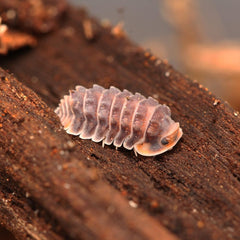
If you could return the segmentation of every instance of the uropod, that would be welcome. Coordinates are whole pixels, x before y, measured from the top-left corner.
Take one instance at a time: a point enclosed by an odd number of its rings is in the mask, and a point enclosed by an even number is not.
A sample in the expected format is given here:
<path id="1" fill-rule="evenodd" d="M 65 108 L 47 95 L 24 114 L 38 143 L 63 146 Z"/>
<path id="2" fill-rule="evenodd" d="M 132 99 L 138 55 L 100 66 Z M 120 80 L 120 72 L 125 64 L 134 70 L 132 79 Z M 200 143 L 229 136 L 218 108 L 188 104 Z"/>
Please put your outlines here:
<path id="1" fill-rule="evenodd" d="M 108 145 L 112 144 L 117 147 L 122 146 L 129 150 L 133 149 L 135 153 L 145 156 L 154 156 L 160 154 L 173 148 L 179 140 L 183 134 L 181 129 L 179 123 L 171 119 L 171 112 L 168 106 L 159 104 L 156 100 L 151 97 L 146 98 L 138 93 L 133 94 L 127 90 L 120 91 L 118 88 L 112 86 L 108 90 L 98 85 L 94 84 L 92 88 L 88 89 L 82 86 L 76 86 L 75 90 L 70 90 L 70 94 L 65 96 L 60 102 L 55 112 L 59 117 L 61 122 L 68 134 L 77 135 L 83 139 L 91 139 L 95 142 L 101 142 Z"/>

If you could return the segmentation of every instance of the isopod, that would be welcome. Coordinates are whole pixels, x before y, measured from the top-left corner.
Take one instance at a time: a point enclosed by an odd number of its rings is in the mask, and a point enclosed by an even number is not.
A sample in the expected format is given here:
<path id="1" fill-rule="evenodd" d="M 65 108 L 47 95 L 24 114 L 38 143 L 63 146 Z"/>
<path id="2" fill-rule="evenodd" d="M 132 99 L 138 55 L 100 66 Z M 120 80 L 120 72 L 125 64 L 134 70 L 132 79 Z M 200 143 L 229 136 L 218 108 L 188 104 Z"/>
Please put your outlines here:
<path id="1" fill-rule="evenodd" d="M 156 100 L 151 97 L 146 98 L 138 93 L 133 94 L 127 90 L 120 91 L 118 88 L 111 86 L 108 90 L 96 84 L 91 88 L 87 89 L 82 86 L 76 86 L 75 90 L 70 90 L 70 94 L 65 96 L 60 102 L 55 112 L 59 117 L 61 122 L 68 134 L 77 135 L 83 139 L 91 139 L 95 142 L 101 142 L 108 145 L 112 144 L 117 147 L 123 146 L 129 150 L 134 149 L 135 154 L 139 154 L 145 156 L 155 156 L 173 148 L 179 140 L 183 134 L 179 124 L 171 119 L 171 112 L 168 106 L 159 104 Z"/>

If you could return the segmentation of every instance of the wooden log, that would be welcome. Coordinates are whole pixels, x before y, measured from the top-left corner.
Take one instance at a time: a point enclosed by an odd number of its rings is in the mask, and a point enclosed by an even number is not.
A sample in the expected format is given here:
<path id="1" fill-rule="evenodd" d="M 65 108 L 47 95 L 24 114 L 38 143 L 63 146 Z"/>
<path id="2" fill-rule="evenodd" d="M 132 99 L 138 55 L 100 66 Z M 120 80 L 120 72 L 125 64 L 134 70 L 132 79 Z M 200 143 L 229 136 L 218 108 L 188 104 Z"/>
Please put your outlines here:
<path id="1" fill-rule="evenodd" d="M 176 71 L 169 65 L 137 46 L 121 35 L 113 34 L 110 28 L 103 27 L 81 10 L 69 8 L 60 29 L 38 40 L 39 44 L 35 49 L 22 51 L 0 58 L 0 65 L 16 74 L 19 80 L 35 91 L 47 104 L 52 110 L 48 108 L 29 90 L 16 91 L 20 100 L 12 103 L 13 115 L 19 113 L 16 118 L 6 112 L 4 123 L 7 127 L 1 128 L 1 143 L 2 147 L 1 162 L 1 194 L 17 192 L 14 200 L 19 207 L 17 211 L 13 207 L 1 208 L 1 222 L 19 237 L 20 231 L 24 234 L 29 230 L 25 227 L 28 213 L 33 228 L 48 229 L 45 239 L 63 237 L 90 239 L 96 237 L 103 239 L 109 238 L 116 234 L 119 238 L 130 237 L 133 222 L 134 234 L 139 239 L 146 237 L 141 231 L 151 230 L 148 239 L 159 236 L 158 230 L 169 238 L 173 237 L 160 226 L 163 225 L 179 239 L 239 239 L 240 209 L 240 119 L 238 113 L 199 84 L 190 80 Z M 165 103 L 171 107 L 173 118 L 181 124 L 184 134 L 182 139 L 172 151 L 155 157 L 135 157 L 133 152 L 121 148 L 117 151 L 111 146 L 101 147 L 101 145 L 90 141 L 68 136 L 59 130 L 59 123 L 52 111 L 57 105 L 61 97 L 78 84 L 90 88 L 94 82 L 107 88 L 111 85 L 157 98 L 161 103 Z M 94 38 L 90 41 L 85 35 L 83 24 L 86 20 L 91 21 L 94 31 Z M 15 228 L 9 224 L 8 217 L 20 212 L 18 216 L 23 224 Z M 118 214 L 108 212 L 106 207 L 101 209 L 103 201 L 107 207 L 112 195 Z M 130 211 L 119 192 L 129 200 L 132 206 L 137 206 L 144 212 L 140 213 L 137 209 Z M 39 209 L 39 214 L 33 218 L 32 209 Z M 118 193 L 104 183 L 105 179 L 113 187 L 117 189 Z M 36 240 L 40 230 L 30 236 Z M 17 200 L 28 204 L 20 205 Z M 129 224 L 128 217 L 134 221 Z"/>
<path id="2" fill-rule="evenodd" d="M 1 219 L 16 235 L 20 239 L 26 239 L 29 235 L 30 239 L 159 239 L 159 237 L 172 240 L 176 239 L 155 220 L 140 211 L 132 209 L 124 198 L 115 190 L 102 181 L 96 168 L 88 166 L 87 162 L 92 160 L 91 154 L 85 155 L 80 147 L 76 147 L 70 137 L 62 130 L 57 116 L 38 98 L 36 94 L 18 82 L 10 75 L 0 69 L 0 77 L 1 81 L 0 88 L 0 112 L 1 120 L 0 129 L 1 133 L 0 148 L 1 207 L 0 207 Z"/>

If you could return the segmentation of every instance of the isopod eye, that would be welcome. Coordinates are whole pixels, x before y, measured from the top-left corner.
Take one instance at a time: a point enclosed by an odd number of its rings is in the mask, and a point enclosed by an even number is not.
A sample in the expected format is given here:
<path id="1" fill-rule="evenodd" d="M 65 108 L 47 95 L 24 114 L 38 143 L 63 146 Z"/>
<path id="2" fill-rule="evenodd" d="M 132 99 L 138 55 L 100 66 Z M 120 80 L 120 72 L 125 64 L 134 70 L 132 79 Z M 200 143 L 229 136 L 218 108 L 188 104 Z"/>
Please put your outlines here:
<path id="1" fill-rule="evenodd" d="M 163 145 L 165 145 L 169 144 L 169 140 L 168 142 L 167 138 L 163 138 L 161 141 L 162 146 Z"/>

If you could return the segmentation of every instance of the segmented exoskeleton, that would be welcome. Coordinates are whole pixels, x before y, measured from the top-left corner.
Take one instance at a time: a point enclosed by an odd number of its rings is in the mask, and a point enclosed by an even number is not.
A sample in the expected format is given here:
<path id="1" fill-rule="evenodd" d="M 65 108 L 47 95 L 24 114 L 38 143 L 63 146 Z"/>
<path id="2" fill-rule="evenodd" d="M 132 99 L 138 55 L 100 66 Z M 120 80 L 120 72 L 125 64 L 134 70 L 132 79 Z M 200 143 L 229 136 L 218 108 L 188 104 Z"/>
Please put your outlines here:
<path id="1" fill-rule="evenodd" d="M 83 139 L 91 139 L 95 142 L 103 141 L 103 143 L 108 145 L 113 144 L 117 147 L 123 146 L 129 150 L 134 149 L 135 152 L 145 156 L 152 156 L 160 154 L 172 148 L 182 136 L 182 130 L 178 124 L 171 119 L 171 110 L 165 105 L 159 104 L 156 100 L 151 97 L 146 98 L 138 93 L 133 94 L 126 90 L 121 91 L 113 86 L 107 89 L 95 84 L 93 88 L 87 89 L 81 86 L 78 86 L 61 100 L 59 106 L 55 111 L 59 117 L 64 128 L 69 134 L 76 135 Z"/>

